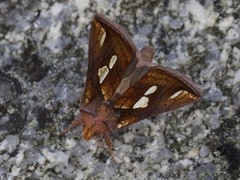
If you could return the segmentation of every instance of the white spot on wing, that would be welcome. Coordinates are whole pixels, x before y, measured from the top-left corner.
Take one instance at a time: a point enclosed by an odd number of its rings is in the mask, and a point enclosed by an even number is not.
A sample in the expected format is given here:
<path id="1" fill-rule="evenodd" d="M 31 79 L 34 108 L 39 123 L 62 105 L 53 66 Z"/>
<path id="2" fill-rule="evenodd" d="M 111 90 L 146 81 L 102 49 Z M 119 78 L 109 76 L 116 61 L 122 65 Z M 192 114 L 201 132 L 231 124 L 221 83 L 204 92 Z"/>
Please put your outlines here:
<path id="1" fill-rule="evenodd" d="M 173 99 L 179 96 L 179 95 L 185 91 L 182 90 L 180 90 L 178 91 L 172 95 L 169 99 Z"/>
<path id="2" fill-rule="evenodd" d="M 100 41 L 100 48 L 102 46 L 106 38 L 106 32 L 103 28 L 102 31 L 103 29 L 103 34 Z"/>
<path id="3" fill-rule="evenodd" d="M 120 128 L 124 126 L 121 124 L 117 124 L 117 128 Z"/>
<path id="4" fill-rule="evenodd" d="M 144 93 L 144 95 L 148 95 L 153 93 L 157 90 L 157 86 L 155 85 L 151 87 Z"/>
<path id="5" fill-rule="evenodd" d="M 108 74 L 109 72 L 109 68 L 108 70 L 107 66 L 103 66 L 105 67 L 99 68 L 98 72 L 99 80 L 100 85 L 104 80 Z"/>
<path id="6" fill-rule="evenodd" d="M 120 107 L 122 109 L 127 109 L 132 108 L 126 105 L 122 105 L 118 107 L 115 108 L 119 108 Z"/>
<path id="7" fill-rule="evenodd" d="M 148 104 L 149 98 L 147 97 L 143 97 L 145 96 L 142 97 L 134 104 L 133 109 L 142 108 L 144 108 L 148 106 Z"/>
<path id="8" fill-rule="evenodd" d="M 109 67 L 111 70 L 112 68 L 116 62 L 117 60 L 117 56 L 115 55 L 113 55 L 110 60 Z"/>

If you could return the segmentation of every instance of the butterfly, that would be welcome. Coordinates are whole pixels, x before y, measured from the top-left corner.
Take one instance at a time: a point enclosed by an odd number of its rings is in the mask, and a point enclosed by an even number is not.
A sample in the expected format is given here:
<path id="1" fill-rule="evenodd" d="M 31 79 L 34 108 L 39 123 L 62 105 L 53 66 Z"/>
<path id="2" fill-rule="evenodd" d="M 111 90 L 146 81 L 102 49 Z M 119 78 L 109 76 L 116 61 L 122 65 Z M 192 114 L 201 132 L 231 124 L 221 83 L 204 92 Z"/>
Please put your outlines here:
<path id="1" fill-rule="evenodd" d="M 202 90 L 186 76 L 174 70 L 152 62 L 154 54 L 154 49 L 148 45 L 139 51 L 134 44 L 127 32 L 118 25 L 102 15 L 96 15 L 91 24 L 89 44 L 89 57 L 87 75 L 85 87 L 81 100 L 80 115 L 80 119 L 74 120 L 71 125 L 64 133 L 71 129 L 81 125 L 83 128 L 83 139 L 88 140 L 101 135 L 103 136 L 106 144 L 111 152 L 113 144 L 110 136 L 115 130 L 123 128 L 149 117 L 165 112 L 173 110 L 197 101 L 202 97 Z"/>

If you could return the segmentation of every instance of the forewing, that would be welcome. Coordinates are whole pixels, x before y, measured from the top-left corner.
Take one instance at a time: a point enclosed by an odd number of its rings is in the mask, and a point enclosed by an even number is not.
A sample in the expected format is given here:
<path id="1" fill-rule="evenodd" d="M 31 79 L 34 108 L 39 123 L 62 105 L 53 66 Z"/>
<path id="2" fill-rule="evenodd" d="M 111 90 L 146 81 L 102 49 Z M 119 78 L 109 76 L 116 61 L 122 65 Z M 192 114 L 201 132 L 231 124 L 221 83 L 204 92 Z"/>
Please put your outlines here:
<path id="1" fill-rule="evenodd" d="M 161 113 L 173 110 L 181 107 L 196 101 L 202 96 L 202 91 L 197 85 L 184 75 L 180 74 L 175 71 L 165 67 L 159 66 L 154 66 L 149 69 L 136 83 L 125 91 L 115 102 L 114 106 L 116 110 L 121 112 L 118 122 L 117 127 L 120 128 L 127 126 L 145 118 Z"/>
<path id="2" fill-rule="evenodd" d="M 92 22 L 90 34 L 89 51 L 89 57 L 87 77 L 84 94 L 83 93 L 82 104 L 85 105 L 89 104 L 92 100 L 101 96 L 103 100 L 108 100 L 113 95 L 120 83 L 123 78 L 133 71 L 137 63 L 137 61 L 135 57 L 137 49 L 136 48 L 128 34 L 118 25 L 106 18 L 100 15 L 97 15 Z"/>

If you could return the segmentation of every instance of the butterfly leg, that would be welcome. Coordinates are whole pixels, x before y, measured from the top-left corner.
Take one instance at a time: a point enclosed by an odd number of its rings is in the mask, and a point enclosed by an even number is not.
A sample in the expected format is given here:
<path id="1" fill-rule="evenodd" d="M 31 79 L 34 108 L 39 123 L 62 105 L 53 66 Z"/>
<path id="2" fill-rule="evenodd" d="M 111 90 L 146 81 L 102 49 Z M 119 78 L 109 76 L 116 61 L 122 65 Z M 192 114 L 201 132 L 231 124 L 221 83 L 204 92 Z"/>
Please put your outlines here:
<path id="1" fill-rule="evenodd" d="M 113 143 L 111 138 L 110 138 L 109 134 L 105 134 L 104 137 L 109 153 L 110 151 L 111 157 L 112 159 L 115 164 L 118 164 L 115 158 L 116 157 L 123 161 L 124 162 L 132 167 L 135 167 L 133 165 L 127 162 L 123 159 L 117 155 L 112 152 L 113 147 Z"/>
<path id="2" fill-rule="evenodd" d="M 82 124 L 82 120 L 80 119 L 76 119 L 78 120 L 74 120 L 71 125 L 60 134 L 61 136 L 65 134 L 70 130 L 76 128 L 76 127 L 81 125 Z"/>
<path id="3" fill-rule="evenodd" d="M 112 149 L 113 145 L 112 141 L 109 135 L 107 134 L 105 134 L 104 137 L 106 144 L 108 147 L 110 152 L 112 153 Z"/>
<path id="4" fill-rule="evenodd" d="M 113 147 L 113 143 L 111 138 L 110 138 L 109 134 L 105 134 L 104 137 L 106 144 L 111 156 L 112 160 L 117 164 L 117 161 L 115 160 L 115 156 L 113 152 L 112 151 Z"/>

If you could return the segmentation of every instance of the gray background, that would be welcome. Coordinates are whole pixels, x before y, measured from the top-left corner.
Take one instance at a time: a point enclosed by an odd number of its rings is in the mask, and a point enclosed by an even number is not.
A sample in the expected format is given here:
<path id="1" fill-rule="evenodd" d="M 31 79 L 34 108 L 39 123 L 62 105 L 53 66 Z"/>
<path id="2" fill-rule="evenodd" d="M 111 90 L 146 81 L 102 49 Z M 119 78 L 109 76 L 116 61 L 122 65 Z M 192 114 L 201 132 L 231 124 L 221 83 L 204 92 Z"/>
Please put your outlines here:
<path id="1" fill-rule="evenodd" d="M 12 179 L 135 179 L 233 179 L 239 178 L 240 154 L 240 127 L 239 123 L 240 108 L 240 27 L 239 16 L 240 8 L 239 1 L 230 1 L 226 0 L 218 1 L 209 0 L 201 1 L 190 0 L 180 1 L 135 1 L 121 0 L 89 1 L 85 0 L 61 1 L 36 1 L 26 0 L 20 1 L 11 0 L 0 3 L 0 141 L 0 177 Z M 108 152 L 93 140 L 86 142 L 82 137 L 81 128 L 72 131 L 62 138 L 58 136 L 63 129 L 67 127 L 78 113 L 78 105 L 84 85 L 87 68 L 88 50 L 88 42 L 90 23 L 97 12 L 101 13 L 121 25 L 128 32 L 139 49 L 146 45 L 152 45 L 156 51 L 154 60 L 164 66 L 170 67 L 188 75 L 191 79 L 202 87 L 204 95 L 200 101 L 182 109 L 159 115 L 137 123 L 122 130 L 113 136 L 114 142 L 114 153 L 133 165 L 134 168 L 116 158 L 119 163 L 115 164 L 109 157 Z"/>

